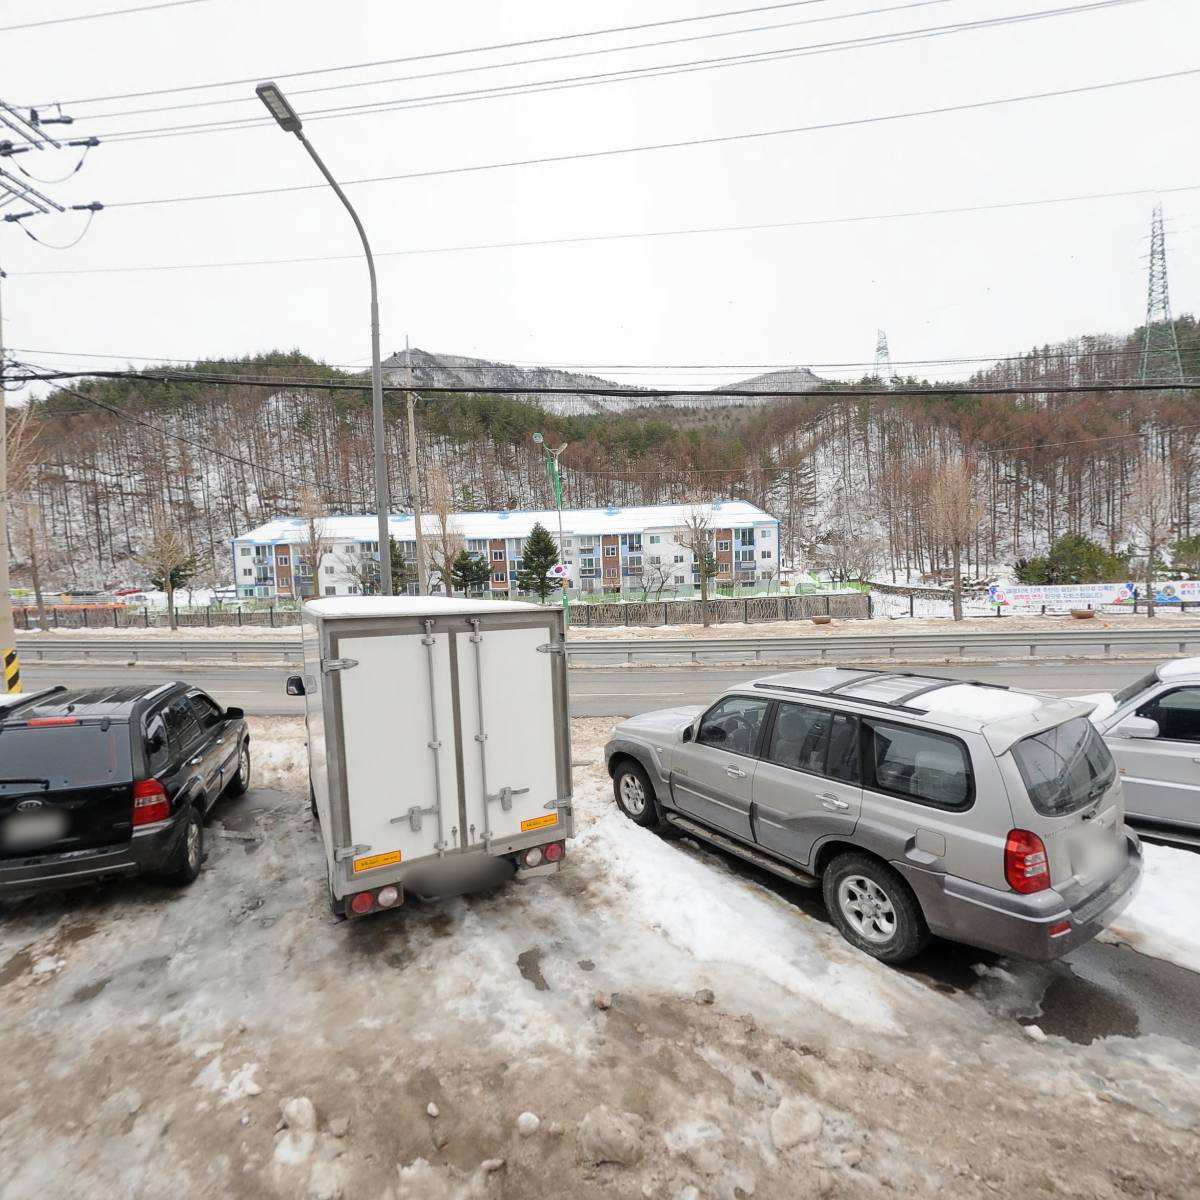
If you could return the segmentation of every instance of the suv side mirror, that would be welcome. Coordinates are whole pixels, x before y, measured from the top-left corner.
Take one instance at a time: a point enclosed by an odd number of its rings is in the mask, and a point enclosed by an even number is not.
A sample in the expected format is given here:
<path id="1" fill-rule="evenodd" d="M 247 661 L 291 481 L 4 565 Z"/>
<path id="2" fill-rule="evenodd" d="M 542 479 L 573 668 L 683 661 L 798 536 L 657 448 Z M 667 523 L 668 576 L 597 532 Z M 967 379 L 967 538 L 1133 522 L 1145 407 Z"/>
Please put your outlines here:
<path id="1" fill-rule="evenodd" d="M 686 743 L 693 740 L 695 730 L 694 725 L 690 724 L 684 729 L 682 736 L 682 741 Z"/>
<path id="2" fill-rule="evenodd" d="M 1152 719 L 1135 716 L 1130 716 L 1121 721 L 1112 732 L 1117 736 L 1142 739 L 1154 739 L 1159 737 L 1160 732 L 1158 722 Z"/>
<path id="3" fill-rule="evenodd" d="M 288 676 L 286 684 L 286 694 L 289 696 L 303 696 L 307 694 L 303 677 L 299 675 Z"/>
<path id="4" fill-rule="evenodd" d="M 243 709 L 239 707 L 227 707 L 224 714 L 226 719 L 233 720 L 244 719 L 245 713 Z"/>

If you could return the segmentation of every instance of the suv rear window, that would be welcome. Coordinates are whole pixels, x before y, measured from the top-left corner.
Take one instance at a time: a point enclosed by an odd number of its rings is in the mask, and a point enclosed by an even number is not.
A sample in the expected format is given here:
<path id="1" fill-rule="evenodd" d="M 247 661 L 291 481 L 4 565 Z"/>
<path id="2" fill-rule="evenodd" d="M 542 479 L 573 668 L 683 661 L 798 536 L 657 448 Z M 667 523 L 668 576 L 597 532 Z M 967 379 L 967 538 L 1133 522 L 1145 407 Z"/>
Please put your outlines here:
<path id="1" fill-rule="evenodd" d="M 969 807 L 974 797 L 973 777 L 966 748 L 957 738 L 927 730 L 864 718 L 863 725 L 872 735 L 866 763 L 871 776 L 866 786 L 910 800 L 945 809 L 957 810 Z"/>
<path id="2" fill-rule="evenodd" d="M 1034 807 L 1041 815 L 1054 816 L 1065 815 L 1084 807 L 1109 787 L 1115 777 L 1115 767 L 1111 753 L 1089 719 L 1077 718 L 1017 742 L 1012 752 Z"/>
<path id="3" fill-rule="evenodd" d="M 20 779 L 46 779 L 51 790 L 79 787 L 94 787 L 131 781 L 132 775 L 129 730 L 125 724 L 111 724 L 107 727 L 82 724 L 58 726 L 4 728 L 0 735 L 0 793 L 13 790 L 4 781 Z"/>

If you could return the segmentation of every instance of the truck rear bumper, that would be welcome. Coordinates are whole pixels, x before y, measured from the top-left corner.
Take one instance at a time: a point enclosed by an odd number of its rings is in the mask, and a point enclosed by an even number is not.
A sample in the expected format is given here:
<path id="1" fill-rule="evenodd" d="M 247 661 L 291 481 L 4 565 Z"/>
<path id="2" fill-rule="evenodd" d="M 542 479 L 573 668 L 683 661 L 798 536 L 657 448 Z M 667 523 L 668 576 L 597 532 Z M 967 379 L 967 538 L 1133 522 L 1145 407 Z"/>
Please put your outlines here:
<path id="1" fill-rule="evenodd" d="M 1098 891 L 1072 904 L 1052 889 L 1028 895 L 981 886 L 954 877 L 922 871 L 903 863 L 893 863 L 913 888 L 931 931 L 939 936 L 1013 957 L 1043 961 L 1056 959 L 1087 942 L 1118 917 L 1132 899 L 1142 866 L 1140 843 L 1132 834 L 1127 834 L 1128 860 L 1121 873 Z"/>
<path id="2" fill-rule="evenodd" d="M 107 878 L 132 876 L 162 870 L 176 848 L 184 823 L 176 818 L 135 832 L 127 843 L 59 854 L 28 856 L 18 859 L 0 860 L 0 895 L 15 895 L 65 889 L 90 884 Z"/>

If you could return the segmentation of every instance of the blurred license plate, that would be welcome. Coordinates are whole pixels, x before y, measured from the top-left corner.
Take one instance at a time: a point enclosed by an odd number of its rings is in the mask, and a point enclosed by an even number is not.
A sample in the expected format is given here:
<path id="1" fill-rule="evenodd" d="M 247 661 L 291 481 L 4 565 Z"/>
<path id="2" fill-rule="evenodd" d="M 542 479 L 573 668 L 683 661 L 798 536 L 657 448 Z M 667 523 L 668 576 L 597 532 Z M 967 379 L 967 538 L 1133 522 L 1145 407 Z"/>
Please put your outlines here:
<path id="1" fill-rule="evenodd" d="M 1095 822 L 1088 822 L 1072 837 L 1072 864 L 1077 875 L 1084 879 L 1091 879 L 1115 873 L 1124 850 L 1123 840 L 1118 837 L 1115 830 Z"/>
<path id="2" fill-rule="evenodd" d="M 7 850 L 27 850 L 40 848 L 58 839 L 66 832 L 67 822 L 64 814 L 56 811 L 12 815 L 0 827 L 0 845 Z"/>

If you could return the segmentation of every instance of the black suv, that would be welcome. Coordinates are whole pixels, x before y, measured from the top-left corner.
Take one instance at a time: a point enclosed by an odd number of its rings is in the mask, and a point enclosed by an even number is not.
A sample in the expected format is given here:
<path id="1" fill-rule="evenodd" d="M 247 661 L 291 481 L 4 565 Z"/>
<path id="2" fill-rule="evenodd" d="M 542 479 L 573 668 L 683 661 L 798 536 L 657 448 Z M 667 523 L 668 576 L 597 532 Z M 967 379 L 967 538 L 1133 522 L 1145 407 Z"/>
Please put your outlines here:
<path id="1" fill-rule="evenodd" d="M 203 858 L 203 817 L 221 794 L 244 794 L 250 782 L 249 734 L 242 709 L 221 707 L 204 692 L 179 682 L 153 686 L 73 689 L 58 687 L 0 701 L 0 895 L 52 890 L 93 882 L 106 877 L 153 873 L 184 885 L 198 876 Z"/>

